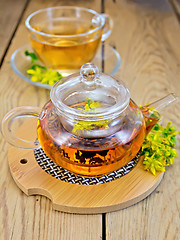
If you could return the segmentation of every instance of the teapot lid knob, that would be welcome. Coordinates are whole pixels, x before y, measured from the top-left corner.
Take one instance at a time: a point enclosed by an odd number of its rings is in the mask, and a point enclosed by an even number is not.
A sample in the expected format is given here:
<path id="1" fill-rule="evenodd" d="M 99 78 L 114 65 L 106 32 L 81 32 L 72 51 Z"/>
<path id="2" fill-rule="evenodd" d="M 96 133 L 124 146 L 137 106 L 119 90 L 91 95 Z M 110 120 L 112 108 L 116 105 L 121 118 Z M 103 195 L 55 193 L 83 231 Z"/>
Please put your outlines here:
<path id="1" fill-rule="evenodd" d="M 96 78 L 99 73 L 99 69 L 98 68 L 95 64 L 91 63 L 87 63 L 83 65 L 80 70 L 80 73 L 82 77 L 82 80 L 85 84 L 90 85 L 94 84 L 94 82 Z"/>

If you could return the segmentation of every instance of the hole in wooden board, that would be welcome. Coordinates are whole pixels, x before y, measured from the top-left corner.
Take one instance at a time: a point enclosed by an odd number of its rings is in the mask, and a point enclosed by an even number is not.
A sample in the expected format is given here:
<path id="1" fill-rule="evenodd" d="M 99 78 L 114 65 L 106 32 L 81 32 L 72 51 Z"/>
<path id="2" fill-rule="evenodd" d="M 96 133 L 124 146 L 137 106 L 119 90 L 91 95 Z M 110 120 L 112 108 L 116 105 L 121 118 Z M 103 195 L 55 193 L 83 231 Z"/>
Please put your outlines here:
<path id="1" fill-rule="evenodd" d="M 21 164 L 25 164 L 29 161 L 26 159 L 21 159 L 20 162 Z"/>

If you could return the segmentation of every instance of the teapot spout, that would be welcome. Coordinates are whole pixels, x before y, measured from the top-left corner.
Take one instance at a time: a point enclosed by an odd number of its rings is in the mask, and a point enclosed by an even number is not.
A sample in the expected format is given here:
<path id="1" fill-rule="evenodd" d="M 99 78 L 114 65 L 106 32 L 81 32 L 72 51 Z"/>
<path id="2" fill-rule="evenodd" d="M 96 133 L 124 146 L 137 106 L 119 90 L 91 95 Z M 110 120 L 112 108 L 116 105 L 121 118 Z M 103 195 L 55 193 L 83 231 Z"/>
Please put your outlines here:
<path id="1" fill-rule="evenodd" d="M 146 126 L 146 136 L 149 132 L 160 119 L 162 111 L 168 106 L 172 103 L 176 101 L 180 101 L 180 97 L 179 99 L 174 93 L 172 93 L 150 104 L 146 105 L 142 107 L 141 106 L 141 110 L 143 114 L 145 120 Z"/>

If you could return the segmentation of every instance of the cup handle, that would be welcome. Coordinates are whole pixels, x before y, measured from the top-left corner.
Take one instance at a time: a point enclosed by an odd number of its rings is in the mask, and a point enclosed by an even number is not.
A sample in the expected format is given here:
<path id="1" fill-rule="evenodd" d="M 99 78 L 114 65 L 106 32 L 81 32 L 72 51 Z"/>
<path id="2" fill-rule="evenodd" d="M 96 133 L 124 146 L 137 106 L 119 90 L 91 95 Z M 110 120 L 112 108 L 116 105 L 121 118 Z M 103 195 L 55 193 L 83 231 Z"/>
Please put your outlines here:
<path id="1" fill-rule="evenodd" d="M 41 111 L 41 108 L 37 107 L 25 106 L 21 107 L 18 107 L 13 109 L 6 114 L 3 119 L 1 127 L 2 133 L 6 141 L 12 145 L 15 146 L 19 148 L 28 149 L 34 149 L 40 146 L 38 139 L 35 139 L 35 141 L 30 141 L 17 137 L 16 134 L 13 130 L 12 132 L 12 127 L 14 120 L 25 117 L 34 117 L 38 119 Z"/>
<path id="2" fill-rule="evenodd" d="M 113 21 L 111 17 L 107 14 L 101 14 L 101 17 L 102 15 L 105 19 L 105 23 L 103 32 L 101 40 L 102 42 L 106 40 L 110 35 L 112 31 L 113 25 Z"/>

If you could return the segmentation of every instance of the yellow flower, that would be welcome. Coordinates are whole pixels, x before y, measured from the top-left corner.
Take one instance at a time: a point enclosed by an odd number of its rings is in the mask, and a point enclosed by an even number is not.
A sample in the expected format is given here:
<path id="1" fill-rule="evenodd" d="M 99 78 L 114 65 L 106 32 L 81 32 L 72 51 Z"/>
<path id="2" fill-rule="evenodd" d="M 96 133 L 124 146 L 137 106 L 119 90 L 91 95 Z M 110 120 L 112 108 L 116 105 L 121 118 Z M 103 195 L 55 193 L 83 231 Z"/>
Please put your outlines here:
<path id="1" fill-rule="evenodd" d="M 172 126 L 171 127 L 171 123 L 168 123 L 166 127 L 167 128 L 164 128 L 158 124 L 155 125 L 144 141 L 143 145 L 142 146 L 142 151 L 141 155 L 144 155 L 144 160 L 143 162 L 145 171 L 146 170 L 152 172 L 153 175 L 156 175 L 156 171 L 159 171 L 164 172 L 165 170 L 165 166 L 169 166 L 169 164 L 173 164 L 174 160 L 177 155 L 176 149 L 172 148 L 175 144 L 176 138 L 175 139 L 176 135 L 180 132 L 176 131 L 175 132 L 176 128 Z"/>
<path id="2" fill-rule="evenodd" d="M 35 63 L 38 59 L 35 53 L 31 53 L 26 50 L 25 53 L 26 56 L 31 57 L 32 62 L 32 66 L 27 70 L 27 74 L 31 76 L 31 80 L 35 82 L 39 82 L 43 84 L 46 84 L 53 85 L 58 81 L 64 77 L 60 74 L 60 73 L 56 71 L 51 69 L 47 69 L 46 67 L 39 65 Z"/>
<path id="3" fill-rule="evenodd" d="M 75 125 L 74 126 L 72 132 L 74 133 L 78 133 L 76 132 L 85 130 L 87 131 L 89 130 L 98 129 L 102 128 L 105 129 L 109 128 L 108 123 L 109 125 L 109 120 L 91 121 L 83 121 L 79 120 L 81 121 L 76 121 Z M 78 110 L 85 111 L 90 111 L 94 109 L 99 108 L 101 107 L 101 103 L 97 101 L 96 102 L 90 99 L 91 98 L 86 98 L 85 104 L 84 108 L 78 108 Z"/>

